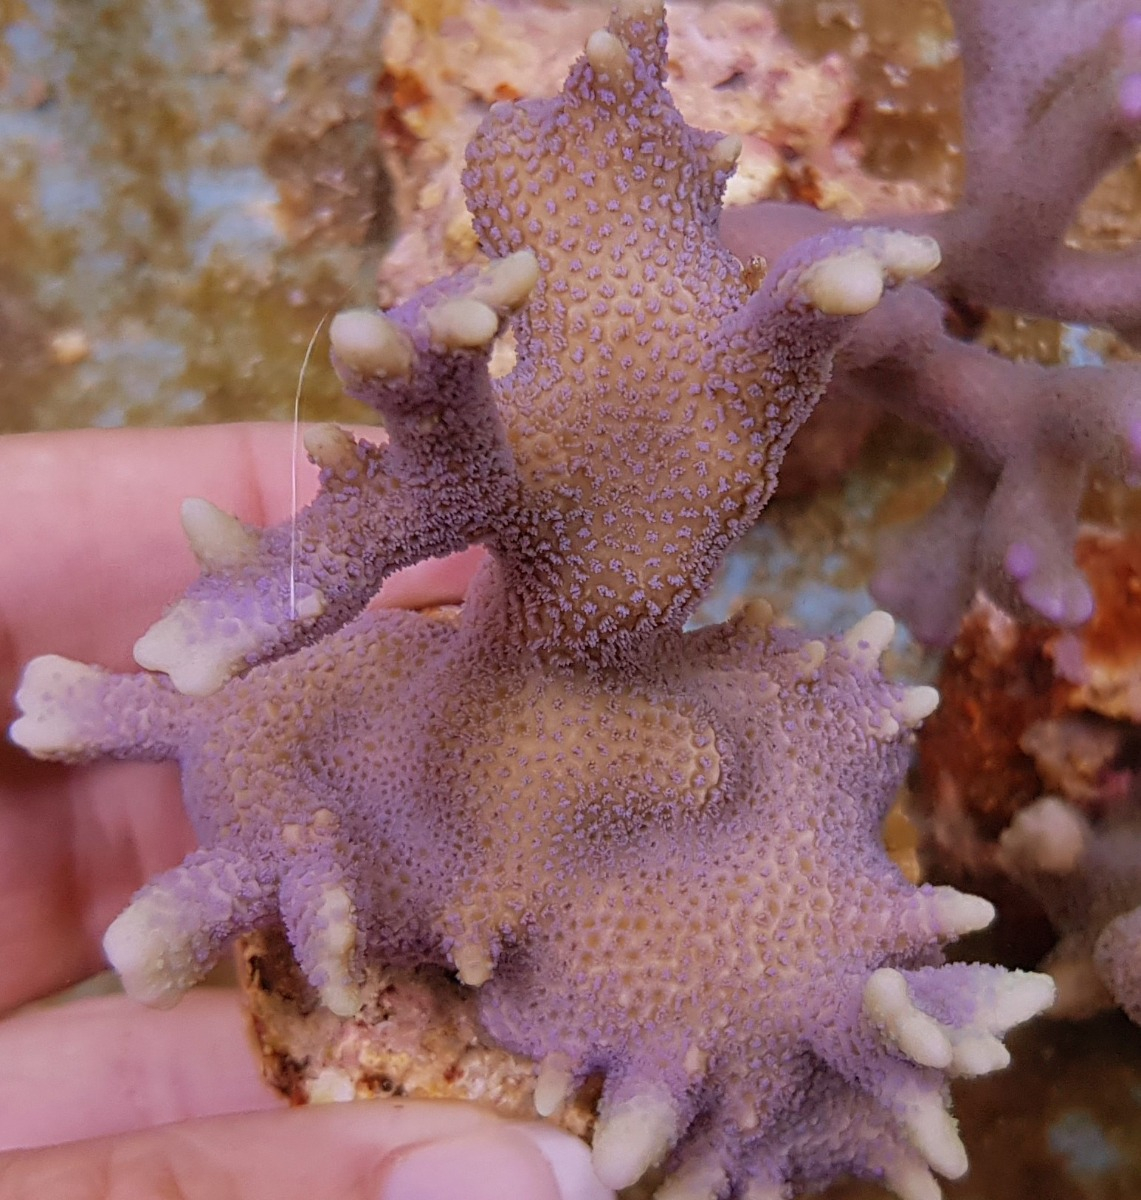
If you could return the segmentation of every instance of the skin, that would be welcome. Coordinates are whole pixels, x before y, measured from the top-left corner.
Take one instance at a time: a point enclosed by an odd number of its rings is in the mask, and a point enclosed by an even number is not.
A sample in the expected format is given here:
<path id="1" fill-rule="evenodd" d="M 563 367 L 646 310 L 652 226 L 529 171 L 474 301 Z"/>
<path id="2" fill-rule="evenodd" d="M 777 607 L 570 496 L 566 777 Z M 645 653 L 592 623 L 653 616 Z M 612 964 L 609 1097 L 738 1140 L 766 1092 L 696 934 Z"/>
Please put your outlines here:
<path id="1" fill-rule="evenodd" d="M 262 1083 L 249 1049 L 236 993 L 201 989 L 171 1012 L 152 1013 L 117 995 L 49 1007 L 23 1007 L 104 969 L 101 934 L 139 885 L 180 860 L 194 845 L 179 799 L 177 772 L 170 765 L 102 764 L 72 768 L 35 762 L 6 742 L 0 746 L 0 1083 L 0 1194 L 12 1200 L 50 1195 L 58 1200 L 206 1199 L 287 1200 L 325 1196 L 341 1200 L 484 1200 L 604 1200 L 611 1195 L 593 1179 L 585 1146 L 545 1126 L 508 1123 L 474 1106 L 425 1102 L 359 1103 L 290 1110 Z M 256 526 L 286 519 L 291 507 L 291 432 L 286 426 L 242 425 L 173 431 L 97 431 L 0 437 L 0 688 L 9 710 L 22 665 L 35 654 L 51 652 L 129 670 L 133 642 L 197 573 L 177 520 L 178 503 L 187 495 L 201 495 Z M 387 583 L 380 602 L 416 606 L 460 598 L 479 555 L 476 550 L 440 563 L 425 563 Z M 298 471 L 301 504 L 315 489 L 315 471 L 303 460 Z"/>

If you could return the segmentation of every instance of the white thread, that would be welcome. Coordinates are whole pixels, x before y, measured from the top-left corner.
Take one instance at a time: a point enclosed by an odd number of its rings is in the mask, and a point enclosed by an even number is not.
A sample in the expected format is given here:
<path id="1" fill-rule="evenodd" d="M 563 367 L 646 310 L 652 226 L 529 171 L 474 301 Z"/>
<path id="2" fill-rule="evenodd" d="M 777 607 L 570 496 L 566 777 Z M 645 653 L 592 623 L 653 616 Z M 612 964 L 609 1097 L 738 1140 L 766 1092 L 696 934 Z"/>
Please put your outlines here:
<path id="1" fill-rule="evenodd" d="M 296 620 L 296 580 L 298 489 L 298 463 L 300 412 L 300 403 L 304 377 L 317 339 L 328 318 L 332 315 L 331 310 L 323 315 L 308 344 L 301 366 L 294 398 L 291 449 L 291 499 L 290 503 L 291 513 L 289 600 L 289 620 Z"/>

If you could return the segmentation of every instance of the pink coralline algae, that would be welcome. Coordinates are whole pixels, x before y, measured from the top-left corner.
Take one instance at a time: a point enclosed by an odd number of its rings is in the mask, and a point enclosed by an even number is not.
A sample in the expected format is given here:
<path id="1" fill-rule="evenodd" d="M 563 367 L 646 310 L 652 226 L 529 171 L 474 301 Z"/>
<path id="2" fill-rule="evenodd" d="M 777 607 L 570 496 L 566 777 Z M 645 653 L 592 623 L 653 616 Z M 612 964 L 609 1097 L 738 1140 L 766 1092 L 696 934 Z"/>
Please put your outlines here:
<path id="1" fill-rule="evenodd" d="M 656 0 L 623 0 L 551 101 L 496 105 L 468 149 L 465 190 L 488 265 L 439 281 L 389 313 L 343 313 L 332 326 L 333 357 L 348 390 L 381 412 L 389 440 L 375 445 L 323 426 L 306 443 L 322 470 L 320 495 L 292 526 L 258 532 L 196 500 L 182 514 L 203 575 L 136 646 L 141 675 L 117 675 L 49 655 L 26 668 L 13 739 L 41 758 L 177 758 L 201 849 L 144 888 L 109 928 L 104 945 L 131 995 L 166 1005 L 200 979 L 236 935 L 281 921 L 301 968 L 332 1012 L 351 1017 L 363 1006 L 367 963 L 445 965 L 477 992 L 482 1025 L 502 1046 L 540 1062 L 536 1107 L 551 1113 L 578 1079 L 605 1073 L 592 1154 L 601 1181 L 619 1189 L 664 1163 L 662 1198 L 785 1197 L 848 1173 L 883 1180 L 906 1200 L 929 1200 L 968 1164 L 947 1105 L 947 1076 L 988 1073 L 1009 1060 L 1000 1035 L 1050 1003 L 1047 977 L 942 961 L 942 945 L 992 919 L 990 904 L 947 888 L 912 887 L 887 858 L 878 834 L 935 691 L 887 683 L 877 667 L 893 622 L 876 612 L 844 636 L 812 641 L 778 624 L 760 601 L 720 627 L 684 629 L 716 566 L 771 496 L 783 450 L 826 386 L 833 353 L 884 292 L 937 266 L 931 238 L 873 229 L 836 230 L 791 249 L 753 291 L 741 264 L 717 239 L 719 200 L 740 144 L 686 126 L 664 86 L 665 23 Z M 490 550 L 458 618 L 364 609 L 383 578 L 401 566 L 478 541 Z M 486 370 L 491 343 L 510 326 L 518 344 L 515 370 L 494 382 Z"/>

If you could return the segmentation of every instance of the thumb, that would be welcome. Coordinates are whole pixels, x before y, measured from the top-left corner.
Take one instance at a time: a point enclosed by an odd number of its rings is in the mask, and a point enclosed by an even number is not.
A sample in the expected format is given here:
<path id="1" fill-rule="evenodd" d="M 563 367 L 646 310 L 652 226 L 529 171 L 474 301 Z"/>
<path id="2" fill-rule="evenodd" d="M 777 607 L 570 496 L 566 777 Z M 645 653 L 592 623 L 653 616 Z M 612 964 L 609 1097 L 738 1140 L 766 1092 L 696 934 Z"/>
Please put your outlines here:
<path id="1" fill-rule="evenodd" d="M 112 1200 L 150 1200 L 157 1195 L 179 1200 L 368 1200 L 614 1200 L 594 1176 L 585 1144 L 565 1133 L 537 1123 L 508 1122 L 472 1104 L 387 1099 L 186 1121 L 134 1133 L 0 1155 L 0 1194 L 8 1200 Z"/>

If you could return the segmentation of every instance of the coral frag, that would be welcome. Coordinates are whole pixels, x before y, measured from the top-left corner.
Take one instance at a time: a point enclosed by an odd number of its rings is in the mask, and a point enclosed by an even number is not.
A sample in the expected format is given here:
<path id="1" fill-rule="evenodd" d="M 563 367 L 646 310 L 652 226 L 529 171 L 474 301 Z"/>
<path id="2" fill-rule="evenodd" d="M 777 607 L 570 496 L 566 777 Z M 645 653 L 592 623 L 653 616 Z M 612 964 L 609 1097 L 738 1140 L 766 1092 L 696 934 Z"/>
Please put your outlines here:
<path id="1" fill-rule="evenodd" d="M 1050 980 L 987 966 L 942 965 L 941 945 L 990 921 L 991 905 L 949 889 L 911 886 L 886 857 L 878 832 L 935 691 L 888 684 L 877 668 L 893 622 L 877 612 L 841 638 L 805 640 L 758 602 L 725 625 L 686 633 L 684 625 L 726 550 L 768 501 L 785 446 L 824 389 L 835 349 L 884 292 L 937 266 L 931 239 L 869 228 L 832 231 L 790 250 L 755 290 L 715 233 L 720 199 L 738 144 L 686 126 L 664 86 L 665 23 L 656 0 L 624 0 L 551 101 L 496 105 L 469 148 L 465 188 L 489 266 L 438 282 L 389 313 L 342 313 L 331 330 L 335 361 L 347 388 L 382 413 L 389 441 L 373 445 L 326 426 L 308 438 L 323 490 L 293 526 L 258 532 L 195 500 L 182 513 L 203 576 L 136 645 L 143 674 L 123 676 L 49 656 L 28 665 L 12 737 L 35 755 L 72 761 L 103 755 L 178 759 L 201 849 L 143 889 L 107 932 L 105 947 L 130 994 L 165 1005 L 199 980 L 235 935 L 282 921 L 301 969 L 332 1012 L 351 1017 L 365 1005 L 368 964 L 444 964 L 475 990 L 483 1027 L 505 1047 L 541 1062 L 536 1105 L 550 1113 L 587 1073 L 605 1074 L 592 1154 L 601 1181 L 621 1189 L 664 1162 L 662 1197 L 784 1197 L 848 1173 L 885 1180 L 904 1200 L 927 1200 L 967 1165 L 947 1104 L 946 1076 L 990 1072 L 1008 1061 L 1000 1035 L 1050 1002 Z M 383 578 L 403 565 L 479 541 L 491 551 L 458 618 L 363 610 Z M 491 343 L 510 323 L 519 349 L 515 371 L 493 383 L 486 368 Z"/>

